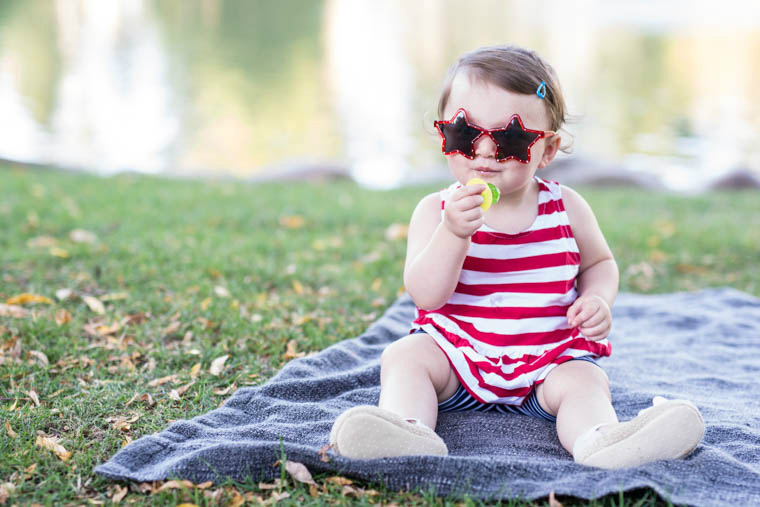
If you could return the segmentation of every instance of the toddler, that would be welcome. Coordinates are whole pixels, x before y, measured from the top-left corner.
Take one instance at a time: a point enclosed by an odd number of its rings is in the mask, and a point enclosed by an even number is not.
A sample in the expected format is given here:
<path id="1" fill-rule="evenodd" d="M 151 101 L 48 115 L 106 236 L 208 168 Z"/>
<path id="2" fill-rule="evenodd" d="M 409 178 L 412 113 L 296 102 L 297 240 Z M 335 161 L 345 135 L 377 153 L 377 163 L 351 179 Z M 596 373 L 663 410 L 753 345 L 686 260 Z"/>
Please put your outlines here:
<path id="1" fill-rule="evenodd" d="M 357 406 L 343 413 L 334 424 L 330 438 L 336 452 L 346 457 L 365 459 L 406 455 L 448 455 L 446 444 L 434 431 L 439 412 L 469 410 L 524 414 L 555 422 L 559 441 L 578 464 L 606 468 L 618 468 L 683 457 L 699 444 L 705 427 L 698 409 L 689 401 L 655 398 L 653 405 L 628 422 L 619 422 L 611 402 L 608 377 L 595 359 L 610 355 L 611 308 L 618 289 L 618 268 L 588 203 L 572 189 L 536 176 L 538 170 L 550 164 L 561 146 L 559 131 L 566 117 L 564 100 L 554 70 L 532 51 L 512 46 L 485 47 L 464 55 L 450 68 L 441 93 L 436 124 L 455 184 L 421 199 L 411 217 L 403 282 L 418 308 L 411 333 L 388 346 L 382 355 L 380 406 Z M 466 185 L 473 177 L 497 187 L 501 197 L 484 211 L 484 183 Z"/>

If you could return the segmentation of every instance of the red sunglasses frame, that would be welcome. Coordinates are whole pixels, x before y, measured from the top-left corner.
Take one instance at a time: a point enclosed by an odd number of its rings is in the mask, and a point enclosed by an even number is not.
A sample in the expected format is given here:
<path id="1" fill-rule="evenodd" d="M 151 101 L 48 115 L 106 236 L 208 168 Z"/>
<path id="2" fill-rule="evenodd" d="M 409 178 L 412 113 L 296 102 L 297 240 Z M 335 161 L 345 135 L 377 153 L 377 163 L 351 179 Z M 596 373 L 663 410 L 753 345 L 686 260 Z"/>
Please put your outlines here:
<path id="1" fill-rule="evenodd" d="M 467 119 L 467 111 L 463 108 L 459 108 L 450 119 L 446 121 L 438 120 L 433 123 L 442 139 L 442 151 L 444 155 L 449 155 L 453 153 L 459 153 L 469 159 L 474 159 L 475 149 L 473 144 L 484 135 L 488 135 L 492 140 L 496 146 L 497 151 L 500 145 L 491 133 L 508 130 L 513 121 L 516 119 L 522 131 L 537 134 L 536 138 L 527 145 L 527 159 L 522 159 L 514 155 L 509 155 L 505 158 L 495 159 L 499 162 L 503 162 L 510 159 L 514 159 L 522 163 L 526 164 L 530 162 L 531 154 L 530 152 L 531 148 L 538 140 L 556 135 L 556 131 L 550 131 L 526 129 L 519 114 L 515 113 L 508 120 L 505 127 L 493 129 L 486 129 L 471 123 Z M 461 113 L 463 114 L 465 122 L 469 127 L 480 131 L 480 134 L 472 140 L 470 148 L 470 154 L 464 152 L 458 149 L 452 150 L 447 152 L 445 148 L 446 144 L 446 139 L 441 127 L 441 125 L 454 123 Z"/>

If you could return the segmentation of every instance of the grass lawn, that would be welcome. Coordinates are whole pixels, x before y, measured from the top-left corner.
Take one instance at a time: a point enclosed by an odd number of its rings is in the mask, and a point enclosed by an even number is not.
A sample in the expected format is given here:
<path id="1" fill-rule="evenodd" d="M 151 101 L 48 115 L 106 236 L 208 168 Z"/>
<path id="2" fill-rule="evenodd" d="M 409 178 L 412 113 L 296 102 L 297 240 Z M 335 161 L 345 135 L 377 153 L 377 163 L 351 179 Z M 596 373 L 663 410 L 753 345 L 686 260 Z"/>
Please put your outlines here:
<path id="1" fill-rule="evenodd" d="M 265 382 L 296 353 L 316 351 L 361 333 L 401 292 L 405 242 L 403 228 L 420 196 L 441 186 L 436 185 L 383 192 L 362 190 L 347 182 L 299 185 L 180 181 L 130 175 L 111 178 L 0 166 L 0 304 L 27 293 L 39 297 L 37 302 L 21 300 L 24 315 L 0 317 L 0 502 L 58 504 L 129 502 L 212 504 L 271 497 L 273 493 L 252 483 L 157 491 L 161 484 L 128 488 L 94 475 L 92 470 L 127 442 L 165 428 L 170 421 L 196 416 L 219 406 L 236 388 Z M 687 197 L 630 189 L 579 189 L 592 206 L 620 265 L 622 291 L 667 292 L 727 285 L 760 296 L 760 201 L 756 191 Z M 396 493 L 371 484 L 354 483 L 348 490 L 338 479 L 319 476 L 319 495 L 290 480 L 273 494 L 290 494 L 280 503 L 460 503 L 423 494 Z M 657 495 L 645 491 L 625 494 L 624 505 L 654 504 Z M 594 502 L 598 505 L 620 505 L 618 494 Z"/>

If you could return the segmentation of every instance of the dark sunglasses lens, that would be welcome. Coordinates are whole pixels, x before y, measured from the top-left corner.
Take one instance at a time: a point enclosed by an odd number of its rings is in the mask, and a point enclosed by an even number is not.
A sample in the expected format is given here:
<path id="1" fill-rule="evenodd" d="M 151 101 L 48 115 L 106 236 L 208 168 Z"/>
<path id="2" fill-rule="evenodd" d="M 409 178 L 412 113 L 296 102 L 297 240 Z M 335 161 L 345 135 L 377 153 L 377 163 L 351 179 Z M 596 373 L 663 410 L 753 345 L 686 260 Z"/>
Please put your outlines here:
<path id="1" fill-rule="evenodd" d="M 468 125 L 465 118 L 464 114 L 460 114 L 451 122 L 445 123 L 441 122 L 437 124 L 440 129 L 445 141 L 443 151 L 447 154 L 452 153 L 457 151 L 469 156 L 473 156 L 472 150 L 474 141 L 481 133 L 481 131 Z"/>
<path id="2" fill-rule="evenodd" d="M 509 157 L 513 157 L 523 162 L 529 161 L 529 148 L 541 134 L 525 131 L 515 117 L 510 123 L 506 129 L 497 131 L 490 131 L 497 144 L 497 159 L 503 160 Z"/>

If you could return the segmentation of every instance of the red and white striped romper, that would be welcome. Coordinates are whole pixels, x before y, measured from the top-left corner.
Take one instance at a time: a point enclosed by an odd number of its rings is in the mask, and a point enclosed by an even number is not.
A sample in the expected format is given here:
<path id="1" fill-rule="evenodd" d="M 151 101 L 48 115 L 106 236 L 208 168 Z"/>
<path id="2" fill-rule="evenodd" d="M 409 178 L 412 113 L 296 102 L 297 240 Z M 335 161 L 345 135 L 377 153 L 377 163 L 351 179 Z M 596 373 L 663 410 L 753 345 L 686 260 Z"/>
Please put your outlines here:
<path id="1" fill-rule="evenodd" d="M 607 340 L 588 341 L 577 328 L 571 328 L 566 317 L 567 310 L 577 297 L 575 282 L 580 263 L 579 251 L 562 202 L 560 184 L 534 177 L 539 186 L 537 218 L 529 228 L 517 234 L 500 233 L 484 225 L 474 233 L 455 291 L 445 305 L 435 310 L 427 311 L 418 308 L 413 330 L 422 330 L 432 336 L 446 355 L 461 383 L 479 402 L 521 405 L 536 386 L 542 382 L 553 368 L 566 361 L 583 356 L 597 357 L 611 355 L 611 346 Z M 441 192 L 442 214 L 446 199 L 462 184 L 456 183 Z"/>

